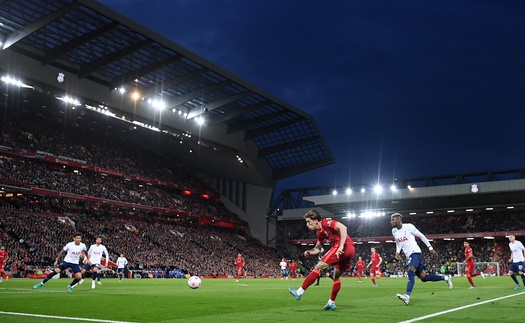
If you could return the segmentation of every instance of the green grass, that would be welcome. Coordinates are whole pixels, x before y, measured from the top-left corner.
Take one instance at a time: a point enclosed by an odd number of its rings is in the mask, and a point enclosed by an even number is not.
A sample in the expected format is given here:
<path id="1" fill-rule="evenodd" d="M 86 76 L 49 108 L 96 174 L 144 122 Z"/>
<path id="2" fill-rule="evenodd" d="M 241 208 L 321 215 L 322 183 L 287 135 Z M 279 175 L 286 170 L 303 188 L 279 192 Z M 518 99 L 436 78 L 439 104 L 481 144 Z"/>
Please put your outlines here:
<path id="1" fill-rule="evenodd" d="M 485 304 L 444 314 L 423 320 L 423 322 L 521 322 L 520 314 L 525 305 L 525 293 L 521 290 L 513 291 L 514 284 L 509 277 L 488 277 L 485 281 L 479 277 L 473 278 L 478 288 L 470 291 L 466 278 L 457 277 L 453 280 L 455 289 L 449 290 L 444 282 L 422 283 L 417 279 L 409 307 L 395 297 L 395 293 L 404 293 L 406 286 L 406 278 L 383 278 L 378 280 L 378 288 L 372 288 L 369 278 L 360 283 L 354 278 L 344 278 L 342 288 L 338 295 L 336 311 L 324 311 L 323 307 L 329 298 L 331 287 L 331 279 L 323 278 L 320 286 L 311 286 L 300 301 L 296 301 L 288 292 L 288 286 L 299 287 L 303 279 L 285 281 L 278 279 L 245 279 L 237 283 L 231 279 L 205 279 L 200 289 L 194 290 L 187 287 L 185 279 L 158 279 L 126 280 L 120 283 L 113 279 L 102 279 L 102 285 L 93 290 L 89 279 L 70 293 L 65 291 L 70 279 L 51 280 L 39 290 L 32 290 L 32 286 L 40 280 L 20 279 L 10 279 L 0 284 L 0 322 L 66 322 L 71 320 L 57 318 L 13 315 L 6 312 L 78 318 L 96 319 L 100 322 L 118 321 L 131 322 L 308 322 L 323 320 L 349 322 L 398 322 L 491 300 Z M 517 296 L 497 300 L 493 299 L 509 295 Z"/>

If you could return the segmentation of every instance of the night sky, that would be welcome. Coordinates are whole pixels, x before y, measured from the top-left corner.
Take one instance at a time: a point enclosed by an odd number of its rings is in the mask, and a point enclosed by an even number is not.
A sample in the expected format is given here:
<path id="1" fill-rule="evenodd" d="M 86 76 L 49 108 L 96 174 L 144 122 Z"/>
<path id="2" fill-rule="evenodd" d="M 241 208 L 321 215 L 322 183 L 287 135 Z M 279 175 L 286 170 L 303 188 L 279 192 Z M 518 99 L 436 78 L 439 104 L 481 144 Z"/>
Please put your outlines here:
<path id="1" fill-rule="evenodd" d="M 276 189 L 320 186 L 344 186 L 351 183 L 391 182 L 393 178 L 404 179 L 408 178 L 525 168 L 525 1 L 482 0 L 410 1 L 391 1 L 229 0 L 154 0 L 102 0 L 107 6 L 313 116 L 336 160 L 335 164 L 280 181 Z"/>

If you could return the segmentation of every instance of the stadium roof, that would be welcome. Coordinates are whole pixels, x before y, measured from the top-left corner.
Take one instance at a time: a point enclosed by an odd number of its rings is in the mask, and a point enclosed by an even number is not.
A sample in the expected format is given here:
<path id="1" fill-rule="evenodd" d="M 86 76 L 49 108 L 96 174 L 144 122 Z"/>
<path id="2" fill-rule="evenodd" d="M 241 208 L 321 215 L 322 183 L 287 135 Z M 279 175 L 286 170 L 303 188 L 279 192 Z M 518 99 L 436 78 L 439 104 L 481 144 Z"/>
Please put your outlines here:
<path id="1" fill-rule="evenodd" d="M 67 96 L 77 98 L 87 113 L 102 112 L 105 117 L 114 117 L 114 122 L 127 122 L 131 125 L 126 132 L 132 132 L 137 126 L 173 137 L 167 141 L 166 153 L 173 155 L 181 164 L 209 175 L 234 179 L 264 186 L 272 186 L 274 181 L 333 163 L 334 159 L 312 116 L 271 95 L 160 35 L 142 26 L 95 1 L 85 0 L 0 0 L 0 70 L 20 79 L 32 87 L 33 94 L 55 98 Z M 206 124 L 201 127 L 194 122 L 201 116 Z M 138 101 L 131 100 L 131 92 L 138 92 Z M 152 103 L 162 104 L 165 108 L 161 110 L 152 107 Z"/>
<path id="2" fill-rule="evenodd" d="M 301 219 L 306 209 L 317 207 L 323 214 L 334 217 L 344 217 L 350 215 L 378 215 L 399 212 L 406 214 L 414 213 L 418 215 L 433 214 L 446 214 L 452 212 L 462 212 L 507 211 L 511 209 L 521 212 L 525 209 L 525 169 L 513 169 L 504 171 L 482 172 L 407 179 L 395 181 L 396 190 L 385 187 L 381 193 L 375 192 L 373 185 L 353 185 L 350 194 L 345 193 L 348 187 L 321 187 L 284 192 L 280 204 L 273 207 L 283 209 L 284 219 Z"/>

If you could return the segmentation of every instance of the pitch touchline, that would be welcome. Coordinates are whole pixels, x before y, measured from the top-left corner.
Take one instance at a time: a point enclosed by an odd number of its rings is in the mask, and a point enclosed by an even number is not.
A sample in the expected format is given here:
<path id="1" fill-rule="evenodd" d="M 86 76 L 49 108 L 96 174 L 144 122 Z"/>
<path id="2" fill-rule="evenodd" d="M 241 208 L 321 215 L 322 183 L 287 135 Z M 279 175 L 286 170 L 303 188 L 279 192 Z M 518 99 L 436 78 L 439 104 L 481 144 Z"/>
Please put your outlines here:
<path id="1" fill-rule="evenodd" d="M 404 321 L 398 322 L 401 323 L 409 323 L 423 320 L 429 318 L 435 317 L 441 315 L 457 311 L 476 306 L 485 304 L 491 302 L 500 300 L 520 295 L 525 294 L 525 292 L 520 292 L 522 293 L 513 294 L 481 302 L 468 305 L 440 312 L 435 313 L 412 319 Z"/>
<path id="2" fill-rule="evenodd" d="M 80 318 L 74 317 L 56 316 L 48 315 L 34 314 L 22 313 L 12 312 L 8 312 L 0 311 L 0 314 L 9 315 L 21 316 L 36 317 L 42 318 L 61 319 L 66 320 L 87 321 L 91 322 L 112 323 L 138 323 L 136 322 L 119 321 L 109 320 L 98 319 Z"/>

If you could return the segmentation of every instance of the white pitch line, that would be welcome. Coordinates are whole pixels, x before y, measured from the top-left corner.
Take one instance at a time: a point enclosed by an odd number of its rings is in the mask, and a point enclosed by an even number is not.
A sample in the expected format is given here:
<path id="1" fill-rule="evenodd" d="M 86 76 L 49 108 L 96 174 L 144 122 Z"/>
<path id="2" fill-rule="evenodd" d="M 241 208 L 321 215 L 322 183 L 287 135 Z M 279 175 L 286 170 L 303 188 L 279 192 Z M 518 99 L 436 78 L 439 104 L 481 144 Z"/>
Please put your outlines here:
<path id="1" fill-rule="evenodd" d="M 11 291 L 20 291 L 28 293 L 34 293 L 36 292 L 32 289 L 10 288 L 0 288 L 0 294 L 14 293 Z M 64 293 L 67 291 L 48 290 L 40 290 L 39 293 L 41 292 L 50 293 Z"/>
<path id="2" fill-rule="evenodd" d="M 136 322 L 119 321 L 109 320 L 98 319 L 80 318 L 76 317 L 54 316 L 50 315 L 32 314 L 26 313 L 8 312 L 0 311 L 0 315 L 10 315 L 19 316 L 36 317 L 40 318 L 61 319 L 65 320 L 86 321 L 91 322 L 112 323 L 138 323 Z"/>
<path id="3" fill-rule="evenodd" d="M 522 293 L 518 293 L 505 296 L 493 299 L 488 300 L 481 302 L 463 306 L 444 311 L 431 314 L 404 321 L 398 322 L 401 323 L 409 323 L 423 320 L 441 315 L 465 309 L 476 306 L 485 304 L 491 302 L 500 300 L 520 295 L 525 294 L 525 292 L 520 292 Z"/>

